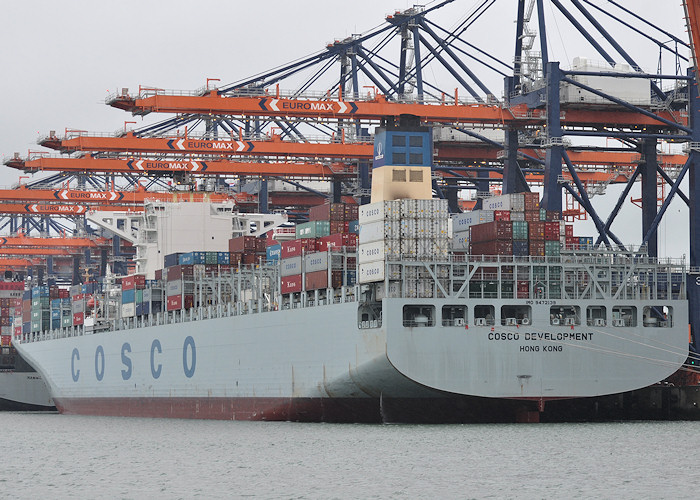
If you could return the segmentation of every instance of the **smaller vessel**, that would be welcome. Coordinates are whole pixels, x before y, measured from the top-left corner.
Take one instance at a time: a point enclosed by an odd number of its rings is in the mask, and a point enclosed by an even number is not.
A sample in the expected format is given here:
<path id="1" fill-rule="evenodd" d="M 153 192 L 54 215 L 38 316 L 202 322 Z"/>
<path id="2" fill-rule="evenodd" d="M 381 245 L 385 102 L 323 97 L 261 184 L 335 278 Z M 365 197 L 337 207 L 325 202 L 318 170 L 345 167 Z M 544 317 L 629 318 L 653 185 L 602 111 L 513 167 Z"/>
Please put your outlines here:
<path id="1" fill-rule="evenodd" d="M 16 351 L 13 346 L 2 346 L 2 352 L 0 356 L 0 411 L 50 411 L 56 409 L 48 390 L 42 378 Z"/>

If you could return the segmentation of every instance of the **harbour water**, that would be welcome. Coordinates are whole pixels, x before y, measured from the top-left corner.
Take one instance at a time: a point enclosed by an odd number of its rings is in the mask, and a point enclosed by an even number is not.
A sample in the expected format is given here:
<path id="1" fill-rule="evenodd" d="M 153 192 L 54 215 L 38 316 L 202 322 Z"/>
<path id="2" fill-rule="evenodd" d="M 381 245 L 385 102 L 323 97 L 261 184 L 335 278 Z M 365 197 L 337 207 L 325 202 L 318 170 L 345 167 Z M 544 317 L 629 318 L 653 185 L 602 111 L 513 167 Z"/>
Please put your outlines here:
<path id="1" fill-rule="evenodd" d="M 700 469 L 696 460 L 700 436 L 700 422 L 638 422 L 577 424 L 459 425 L 346 425 L 92 417 L 0 412 L 4 464 L 0 470 L 0 496 L 7 498 L 169 498 L 291 498 L 295 499 L 396 498 L 639 498 L 672 499 L 696 498 Z"/>

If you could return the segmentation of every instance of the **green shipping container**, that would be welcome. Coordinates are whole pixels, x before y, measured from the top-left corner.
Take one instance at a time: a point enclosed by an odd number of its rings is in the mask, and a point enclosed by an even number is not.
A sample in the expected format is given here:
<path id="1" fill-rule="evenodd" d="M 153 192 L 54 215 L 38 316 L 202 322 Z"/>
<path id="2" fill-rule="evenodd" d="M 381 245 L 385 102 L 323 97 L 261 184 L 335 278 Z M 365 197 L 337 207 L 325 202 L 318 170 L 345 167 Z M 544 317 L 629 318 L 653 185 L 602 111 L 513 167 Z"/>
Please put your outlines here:
<path id="1" fill-rule="evenodd" d="M 214 265 L 218 264 L 218 252 L 214 252 L 209 251 L 205 252 L 205 264 L 214 264 Z"/>
<path id="2" fill-rule="evenodd" d="M 540 208 L 539 213 L 540 211 L 540 215 L 539 220 L 542 221 L 546 221 L 547 219 L 547 212 L 545 208 Z"/>
<path id="3" fill-rule="evenodd" d="M 558 283 L 554 283 L 550 282 L 549 285 L 548 295 L 550 299 L 560 299 L 561 297 L 561 283 L 557 282 Z"/>
<path id="4" fill-rule="evenodd" d="M 73 326 L 73 319 L 72 314 L 68 316 L 63 316 L 61 320 L 61 326 L 64 327 L 68 327 Z"/>
<path id="5" fill-rule="evenodd" d="M 533 266 L 533 279 L 538 280 L 544 280 L 546 279 L 547 267 L 545 266 Z"/>
<path id="6" fill-rule="evenodd" d="M 32 310 L 31 313 L 31 320 L 33 321 L 44 320 L 49 320 L 51 315 L 51 314 L 49 310 Z"/>
<path id="7" fill-rule="evenodd" d="M 512 221 L 513 233 L 513 240 L 528 240 L 528 223 L 525 221 Z"/>
<path id="8" fill-rule="evenodd" d="M 560 256 L 561 244 L 559 241 L 545 241 L 545 256 Z"/>
<path id="9" fill-rule="evenodd" d="M 49 309 L 50 305 L 50 298 L 48 297 L 38 297 L 32 299 L 32 303 L 31 305 L 32 309 L 39 308 L 45 309 Z"/>
<path id="10" fill-rule="evenodd" d="M 50 329 L 50 319 L 48 318 L 45 320 L 31 321 L 31 332 L 40 332 L 45 331 Z"/>
<path id="11" fill-rule="evenodd" d="M 139 289 L 136 290 L 135 299 L 136 303 L 140 303 L 143 302 L 143 290 Z"/>
<path id="12" fill-rule="evenodd" d="M 295 229 L 295 236 L 297 239 L 302 238 L 317 238 L 331 235 L 330 234 L 330 221 L 322 220 L 317 221 L 312 221 L 297 225 Z"/>

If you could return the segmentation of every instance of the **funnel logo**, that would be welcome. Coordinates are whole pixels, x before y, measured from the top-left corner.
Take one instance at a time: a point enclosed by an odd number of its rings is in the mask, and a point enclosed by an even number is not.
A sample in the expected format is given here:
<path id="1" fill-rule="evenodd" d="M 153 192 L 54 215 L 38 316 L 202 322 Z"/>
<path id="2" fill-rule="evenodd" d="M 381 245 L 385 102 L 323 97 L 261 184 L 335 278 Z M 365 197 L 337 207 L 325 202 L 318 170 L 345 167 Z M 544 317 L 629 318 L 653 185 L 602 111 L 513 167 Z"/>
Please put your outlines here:
<path id="1" fill-rule="evenodd" d="M 375 146 L 375 154 L 374 159 L 375 161 L 384 159 L 383 147 L 383 143 L 381 142 L 377 142 Z"/>

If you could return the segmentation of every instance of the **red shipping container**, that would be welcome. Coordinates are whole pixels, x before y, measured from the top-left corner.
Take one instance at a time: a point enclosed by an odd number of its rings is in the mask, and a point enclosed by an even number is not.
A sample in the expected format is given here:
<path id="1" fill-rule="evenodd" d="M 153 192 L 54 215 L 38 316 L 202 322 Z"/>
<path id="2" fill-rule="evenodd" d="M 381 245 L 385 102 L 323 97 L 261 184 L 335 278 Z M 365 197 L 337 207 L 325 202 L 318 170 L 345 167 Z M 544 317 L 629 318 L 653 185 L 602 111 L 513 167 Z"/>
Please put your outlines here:
<path id="1" fill-rule="evenodd" d="M 302 251 L 307 252 L 316 252 L 316 240 L 313 238 L 301 238 L 303 239 L 298 239 L 282 242 L 281 247 L 281 253 L 280 258 L 283 259 L 302 255 Z"/>
<path id="2" fill-rule="evenodd" d="M 229 240 L 228 245 L 229 252 L 243 253 L 248 251 L 252 252 L 256 251 L 257 245 L 257 238 L 253 236 L 240 236 Z"/>
<path id="3" fill-rule="evenodd" d="M 23 291 L 24 289 L 24 282 L 2 281 L 0 281 L 0 290 L 18 290 Z"/>
<path id="4" fill-rule="evenodd" d="M 246 265 L 250 265 L 259 264 L 264 258 L 257 254 L 253 253 L 243 254 L 241 261 L 242 264 Z"/>
<path id="5" fill-rule="evenodd" d="M 547 241 L 558 241 L 560 236 L 560 225 L 559 221 L 553 221 L 549 222 L 544 222 L 544 239 Z"/>
<path id="6" fill-rule="evenodd" d="M 159 269 L 155 271 L 155 279 L 158 280 L 162 280 L 163 270 L 161 269 Z"/>
<path id="7" fill-rule="evenodd" d="M 518 281 L 517 284 L 517 298 L 523 299 L 524 298 L 529 298 L 529 282 L 527 281 Z"/>
<path id="8" fill-rule="evenodd" d="M 513 249 L 512 240 L 493 240 L 489 241 L 472 243 L 470 245 L 470 253 L 473 255 L 512 255 Z"/>
<path id="9" fill-rule="evenodd" d="M 297 275 L 282 277 L 281 280 L 281 293 L 283 294 L 301 292 L 302 290 L 302 275 Z"/>
<path id="10" fill-rule="evenodd" d="M 324 270 L 322 271 L 318 271 L 305 274 L 305 290 L 324 289 L 328 287 L 328 270 Z M 331 273 L 331 288 L 340 288 L 342 285 L 343 270 L 333 270 Z"/>
<path id="11" fill-rule="evenodd" d="M 20 326 L 16 326 L 13 328 L 14 336 L 17 337 L 21 337 L 22 333 L 22 327 Z"/>
<path id="12" fill-rule="evenodd" d="M 194 307 L 194 295 L 190 294 L 184 296 L 183 301 L 185 310 L 186 309 L 190 309 L 190 308 Z"/>
<path id="13" fill-rule="evenodd" d="M 84 323 L 84 312 L 80 312 L 78 313 L 73 313 L 73 324 L 74 326 L 83 325 Z"/>
<path id="14" fill-rule="evenodd" d="M 569 237 L 573 237 L 573 229 L 574 229 L 573 225 L 569 224 L 568 224 L 566 225 L 565 226 L 565 236 Z"/>
<path id="15" fill-rule="evenodd" d="M 145 289 L 145 275 L 139 275 L 134 275 L 126 276 L 122 277 L 122 290 L 139 289 Z"/>
<path id="16" fill-rule="evenodd" d="M 12 317 L 11 319 L 8 315 L 7 317 L 1 317 L 0 320 L 0 326 L 11 326 L 12 324 Z"/>
<path id="17" fill-rule="evenodd" d="M 562 216 L 561 212 L 557 211 L 548 211 L 550 210 L 546 211 L 546 219 L 552 221 L 557 220 L 561 220 Z"/>
<path id="18" fill-rule="evenodd" d="M 256 247 L 255 251 L 259 253 L 262 252 L 266 252 L 267 242 L 267 240 L 263 238 L 256 238 Z"/>
<path id="19" fill-rule="evenodd" d="M 354 249 L 357 245 L 357 234 L 353 233 L 349 233 L 339 233 L 319 238 L 317 244 L 317 250 L 321 252 L 332 250 L 340 250 L 343 246 Z"/>
<path id="20" fill-rule="evenodd" d="M 179 310 L 182 309 L 182 295 L 177 295 L 173 296 L 168 296 L 167 298 L 166 307 L 167 311 Z"/>
<path id="21" fill-rule="evenodd" d="M 508 221 L 495 221 L 482 224 L 474 225 L 470 227 L 470 241 L 473 243 L 488 242 L 494 240 L 512 240 L 513 233 L 512 230 L 512 222 Z M 511 254 L 512 252 L 512 244 L 511 246 Z"/>
<path id="22" fill-rule="evenodd" d="M 341 203 L 327 203 L 325 204 L 311 207 L 309 211 L 309 221 L 342 221 L 346 220 L 345 215 L 345 204 Z"/>
<path id="23" fill-rule="evenodd" d="M 343 233 L 348 232 L 349 223 L 344 221 L 330 221 L 329 226 L 330 235 L 331 234 Z"/>
<path id="24" fill-rule="evenodd" d="M 530 240 L 529 245 L 529 256 L 545 256 L 545 245 L 544 240 L 538 239 L 540 240 Z"/>
<path id="25" fill-rule="evenodd" d="M 0 298 L 0 308 L 5 307 L 9 307 L 9 298 Z"/>
<path id="26" fill-rule="evenodd" d="M 499 221 L 509 221 L 511 220 L 510 211 L 504 210 L 498 210 L 494 211 L 494 220 Z"/>
<path id="27" fill-rule="evenodd" d="M 523 193 L 524 201 L 524 207 L 525 211 L 532 211 L 539 210 L 540 206 L 539 198 L 539 194 L 535 192 L 527 192 Z"/>
<path id="28" fill-rule="evenodd" d="M 10 335 L 1 335 L 0 338 L 0 344 L 3 346 L 8 346 L 11 344 L 11 340 L 12 336 Z"/>
<path id="29" fill-rule="evenodd" d="M 539 221 L 533 221 L 528 224 L 528 233 L 530 241 L 535 240 L 545 240 L 545 222 Z"/>
<path id="30" fill-rule="evenodd" d="M 530 222 L 536 222 L 540 221 L 540 214 L 539 210 L 535 210 L 537 211 L 525 211 L 524 214 L 525 221 Z"/>
<path id="31" fill-rule="evenodd" d="M 167 277 L 167 281 L 173 281 L 177 280 L 182 279 L 192 278 L 194 274 L 194 265 L 178 265 L 176 266 L 172 266 L 168 268 Z"/>
<path id="32" fill-rule="evenodd" d="M 359 219 L 359 206 L 356 204 L 345 204 L 345 221 L 353 221 Z"/>
<path id="33" fill-rule="evenodd" d="M 240 266 L 242 258 L 243 253 L 234 253 L 236 252 L 228 254 L 230 255 L 230 265 L 236 267 Z"/>
<path id="34" fill-rule="evenodd" d="M 9 317 L 10 315 L 10 308 L 8 307 L 0 307 L 0 317 Z"/>

